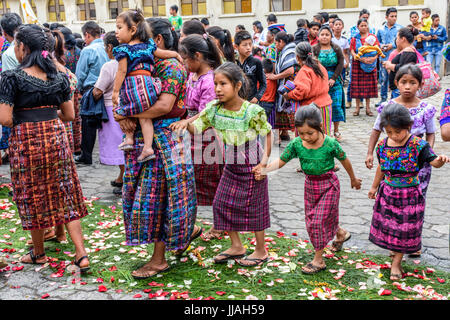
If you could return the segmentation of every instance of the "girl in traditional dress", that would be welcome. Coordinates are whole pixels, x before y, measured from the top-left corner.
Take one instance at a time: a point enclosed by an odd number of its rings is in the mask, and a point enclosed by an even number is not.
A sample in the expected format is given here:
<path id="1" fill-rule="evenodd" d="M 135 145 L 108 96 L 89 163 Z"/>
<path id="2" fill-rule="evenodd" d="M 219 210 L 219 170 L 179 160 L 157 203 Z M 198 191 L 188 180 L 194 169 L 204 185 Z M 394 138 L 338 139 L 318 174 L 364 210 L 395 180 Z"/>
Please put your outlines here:
<path id="1" fill-rule="evenodd" d="M 307 105 L 313 103 L 318 107 L 322 116 L 323 133 L 329 135 L 331 132 L 331 123 L 332 117 L 331 110 L 332 100 L 329 94 L 329 82 L 327 70 L 319 62 L 313 55 L 311 45 L 306 42 L 300 42 L 295 49 L 297 62 L 301 67 L 294 80 L 295 88 L 291 91 L 283 95 L 284 99 L 297 101 L 296 105 Z"/>
<path id="2" fill-rule="evenodd" d="M 440 120 L 441 134 L 443 140 L 446 141 L 450 141 L 450 89 L 447 89 L 445 93 L 445 97 L 441 108 Z"/>
<path id="3" fill-rule="evenodd" d="M 422 73 L 419 67 L 415 65 L 404 65 L 397 73 L 395 82 L 400 91 L 400 96 L 382 104 L 377 110 L 379 114 L 375 122 L 369 142 L 366 164 L 367 168 L 372 169 L 373 165 L 373 152 L 380 136 L 382 130 L 380 126 L 381 117 L 380 115 L 386 106 L 399 103 L 408 109 L 414 122 L 410 133 L 421 138 L 425 137 L 432 149 L 434 147 L 436 127 L 434 119 L 436 107 L 416 97 L 416 93 L 420 88 L 422 81 Z M 427 191 L 431 177 L 431 165 L 425 162 L 419 173 L 420 187 L 425 200 Z M 421 256 L 421 251 L 410 255 L 412 257 Z"/>
<path id="4" fill-rule="evenodd" d="M 328 76 L 329 88 L 328 92 L 332 101 L 332 119 L 334 131 L 334 137 L 339 141 L 341 141 L 341 134 L 339 131 L 339 122 L 345 122 L 346 118 L 345 113 L 345 99 L 342 76 L 342 71 L 344 67 L 345 59 L 343 52 L 339 45 L 332 42 L 333 33 L 329 27 L 325 26 L 320 29 L 319 34 L 319 43 L 313 47 L 313 53 L 318 59 L 321 65 L 322 65 L 326 68 Z"/>
<path id="5" fill-rule="evenodd" d="M 225 263 L 229 260 L 245 257 L 246 249 L 242 244 L 239 235 L 239 231 L 250 231 L 255 232 L 256 240 L 255 252 L 236 262 L 243 266 L 259 266 L 268 260 L 268 254 L 264 245 L 264 230 L 270 227 L 270 222 L 267 180 L 261 181 L 256 181 L 254 175 L 255 171 L 266 165 L 271 149 L 271 126 L 267 122 L 267 117 L 263 108 L 246 100 L 247 80 L 240 68 L 235 64 L 228 62 L 216 69 L 214 81 L 217 100 L 210 102 L 200 114 L 198 119 L 188 124 L 187 128 L 191 134 L 203 132 L 207 128 L 212 127 L 218 132 L 226 146 L 225 167 L 213 202 L 214 224 L 215 229 L 228 231 L 231 241 L 231 247 L 213 258 L 215 263 Z M 262 150 L 259 136 L 266 136 L 264 150 Z"/>
<path id="6" fill-rule="evenodd" d="M 370 109 L 370 98 L 378 98 L 377 75 L 377 69 L 375 68 L 370 72 L 366 72 L 362 69 L 361 64 L 365 64 L 370 65 L 376 61 L 377 57 L 371 57 L 356 59 L 358 49 L 365 44 L 366 37 L 370 36 L 377 37 L 369 32 L 368 21 L 365 19 L 360 19 L 357 24 L 359 33 L 351 39 L 350 50 L 353 58 L 351 78 L 351 98 L 356 100 L 356 111 L 352 114 L 355 116 L 359 116 L 360 110 L 361 99 L 366 99 L 366 115 L 373 116 L 373 114 Z M 378 39 L 375 44 L 379 46 Z"/>
<path id="7" fill-rule="evenodd" d="M 219 51 L 210 36 L 193 34 L 184 38 L 181 42 L 179 47 L 179 51 L 190 74 L 186 90 L 185 104 L 188 112 L 188 119 L 172 124 L 168 127 L 173 130 L 178 130 L 178 126 L 186 127 L 187 123 L 195 121 L 199 117 L 200 112 L 204 110 L 207 104 L 216 98 L 214 83 L 214 70 L 222 63 Z M 222 174 L 223 166 L 223 158 L 222 145 L 216 136 L 214 129 L 210 128 L 204 131 L 203 135 L 192 136 L 191 143 L 191 149 L 194 166 L 197 200 L 198 206 L 212 206 L 215 194 Z M 205 240 L 220 237 L 223 233 L 213 228 L 209 232 L 201 237 Z M 211 145 L 215 145 L 214 150 L 211 150 Z M 180 250 L 176 253 L 181 254 L 183 250 Z"/>
<path id="8" fill-rule="evenodd" d="M 425 162 L 436 168 L 442 167 L 445 163 L 450 162 L 450 158 L 444 155 L 438 156 L 434 153 L 429 143 L 411 134 L 410 130 L 414 123 L 408 109 L 399 104 L 389 104 L 381 112 L 380 127 L 385 130 L 388 137 L 379 142 L 376 150 L 379 163 L 372 187 L 369 192 L 369 198 L 376 199 L 370 231 L 369 240 L 378 246 L 395 252 L 392 262 L 390 280 L 395 281 L 400 280 L 404 272 L 401 263 L 404 254 L 414 253 L 421 249 L 421 238 L 425 205 L 425 200 L 420 185 L 419 173 Z"/>
<path id="9" fill-rule="evenodd" d="M 74 115 L 69 78 L 63 73 L 58 71 L 48 51 L 48 39 L 43 29 L 36 25 L 22 25 L 17 31 L 15 37 L 15 53 L 20 64 L 19 68 L 3 72 L 0 82 L 0 123 L 12 127 L 9 149 L 11 159 L 10 163 L 14 200 L 17 206 L 23 229 L 31 231 L 33 246 L 29 253 L 19 259 L 22 263 L 45 264 L 47 260 L 44 248 L 44 230 L 59 225 L 65 225 L 75 246 L 76 254 L 74 263 L 84 272 L 89 269 L 89 263 L 83 241 L 80 219 L 88 214 L 83 198 L 82 191 L 63 121 L 73 121 Z"/>
<path id="10" fill-rule="evenodd" d="M 132 116 L 143 112 L 151 107 L 156 101 L 161 89 L 161 83 L 159 79 L 152 77 L 152 72 L 154 68 L 154 55 L 159 58 L 171 58 L 180 56 L 176 52 L 158 50 L 154 42 L 150 37 L 150 32 L 141 10 L 129 10 L 122 13 L 116 18 L 116 36 L 121 45 L 113 49 L 114 58 L 119 61 L 119 65 L 114 86 L 112 100 L 115 107 L 115 113 L 122 116 Z M 143 131 L 144 139 L 144 146 L 138 161 L 144 162 L 156 158 L 152 147 L 154 130 L 151 118 L 140 118 L 139 123 Z M 134 141 L 133 136 L 134 132 L 125 132 L 125 138 L 122 144 L 119 145 L 119 149 L 126 151 L 133 150 Z M 119 103 L 119 89 L 120 91 L 120 106 Z"/>
<path id="11" fill-rule="evenodd" d="M 269 172 L 277 170 L 294 158 L 298 158 L 306 177 L 304 194 L 306 227 L 312 244 L 315 250 L 315 255 L 313 260 L 301 269 L 303 273 L 313 274 L 326 269 L 326 265 L 322 257 L 324 249 L 328 243 L 336 236 L 336 240 L 332 244 L 334 251 L 340 250 L 344 242 L 350 238 L 350 234 L 345 230 L 339 227 L 339 211 L 340 183 L 333 169 L 335 165 L 334 158 L 340 160 L 351 179 L 351 187 L 359 190 L 361 186 L 361 180 L 355 177 L 351 163 L 338 142 L 334 139 L 324 134 L 321 113 L 316 105 L 312 104 L 298 109 L 295 116 L 295 124 L 300 136 L 289 143 L 280 158 L 272 162 L 265 168 L 259 169 L 256 173 L 256 179 L 262 179 Z"/>

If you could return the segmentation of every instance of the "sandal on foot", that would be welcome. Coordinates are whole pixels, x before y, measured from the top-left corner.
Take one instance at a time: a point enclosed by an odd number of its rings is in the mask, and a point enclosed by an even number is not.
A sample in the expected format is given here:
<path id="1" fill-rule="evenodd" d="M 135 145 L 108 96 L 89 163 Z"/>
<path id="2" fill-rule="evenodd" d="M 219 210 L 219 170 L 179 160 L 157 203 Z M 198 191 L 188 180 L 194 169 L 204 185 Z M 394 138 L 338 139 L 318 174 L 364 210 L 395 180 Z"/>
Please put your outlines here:
<path id="1" fill-rule="evenodd" d="M 217 264 L 221 264 L 225 263 L 229 260 L 239 259 L 245 257 L 246 253 L 237 255 L 232 255 L 224 253 L 221 253 L 215 257 L 222 256 L 226 258 L 222 259 L 218 259 L 214 258 L 214 263 Z"/>
<path id="2" fill-rule="evenodd" d="M 75 260 L 73 261 L 75 265 L 79 268 L 81 273 L 85 273 L 90 270 L 90 269 L 89 265 L 88 267 L 81 268 L 80 265 L 82 260 L 87 259 L 88 259 L 88 256 L 84 256 L 82 257 L 77 261 Z"/>
<path id="3" fill-rule="evenodd" d="M 347 232 L 343 241 L 334 241 L 332 242 L 332 246 L 331 251 L 336 252 L 341 251 L 343 246 L 343 243 L 347 241 L 351 238 L 351 234 L 347 231 Z"/>
<path id="4" fill-rule="evenodd" d="M 146 158 L 140 159 L 138 158 L 137 162 L 139 163 L 143 163 L 153 159 L 156 157 L 155 154 L 151 154 L 151 155 L 144 157 Z"/>
<path id="5" fill-rule="evenodd" d="M 359 112 L 360 111 L 356 112 L 357 111 L 353 112 L 353 116 L 359 116 Z"/>
<path id="6" fill-rule="evenodd" d="M 315 274 L 326 269 L 326 266 L 322 267 L 316 266 L 311 263 L 308 263 L 305 267 L 309 268 L 312 271 L 308 271 L 304 270 L 304 266 L 302 269 L 302 272 L 306 274 Z"/>
<path id="7" fill-rule="evenodd" d="M 370 111 L 367 111 L 366 109 L 366 115 L 372 117 L 375 115 Z"/>
<path id="8" fill-rule="evenodd" d="M 304 173 L 304 172 L 301 167 L 298 167 L 296 170 L 297 173 Z"/>
<path id="9" fill-rule="evenodd" d="M 335 138 L 339 143 L 342 139 L 342 134 L 339 132 L 335 132 L 334 135 Z"/>
<path id="10" fill-rule="evenodd" d="M 150 278 L 155 276 L 161 273 L 168 272 L 166 271 L 170 270 L 170 266 L 167 266 L 167 267 L 161 270 L 149 270 L 149 272 L 155 272 L 155 273 L 148 275 L 148 273 L 144 275 L 140 276 L 135 275 L 131 274 L 134 279 L 140 280 Z"/>
<path id="11" fill-rule="evenodd" d="M 28 254 L 29 254 L 32 261 L 33 262 L 26 262 L 21 259 L 25 256 L 23 256 L 19 261 L 24 264 L 44 264 L 48 261 L 47 260 L 44 262 L 37 262 L 37 258 L 38 259 L 42 258 L 46 256 L 45 252 L 39 255 L 34 255 L 33 249 L 31 249 Z"/>
<path id="12" fill-rule="evenodd" d="M 269 258 L 267 257 L 263 259 L 253 258 L 249 258 L 248 256 L 242 259 L 237 261 L 238 264 L 244 267 L 252 267 L 259 266 L 268 261 Z M 245 264 L 241 262 L 243 261 L 248 261 L 253 262 L 250 264 Z"/>
<path id="13" fill-rule="evenodd" d="M 129 151 L 134 149 L 134 146 L 131 144 L 120 144 L 118 147 L 119 150 L 125 151 Z"/>
<path id="14" fill-rule="evenodd" d="M 114 180 L 110 182 L 111 186 L 121 188 L 123 187 L 123 182 L 121 183 L 119 183 L 115 180 Z"/>
<path id="15" fill-rule="evenodd" d="M 197 238 L 202 235 L 203 231 L 204 230 L 200 227 L 199 227 L 197 232 L 194 231 L 194 232 L 191 236 L 188 243 L 181 249 L 175 251 L 174 254 L 177 256 L 181 256 L 187 249 L 191 243 L 193 241 Z"/>
<path id="16" fill-rule="evenodd" d="M 401 274 L 391 274 L 390 276 L 390 280 L 393 281 L 398 281 L 402 279 L 403 277 L 403 275 Z"/>

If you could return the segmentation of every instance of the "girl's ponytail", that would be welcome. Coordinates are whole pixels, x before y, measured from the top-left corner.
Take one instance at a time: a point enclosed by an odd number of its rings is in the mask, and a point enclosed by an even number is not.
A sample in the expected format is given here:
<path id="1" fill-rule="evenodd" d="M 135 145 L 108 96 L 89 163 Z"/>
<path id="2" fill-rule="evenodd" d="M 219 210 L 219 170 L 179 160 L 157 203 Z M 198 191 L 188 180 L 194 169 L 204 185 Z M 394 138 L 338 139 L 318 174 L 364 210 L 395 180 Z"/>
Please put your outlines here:
<path id="1" fill-rule="evenodd" d="M 195 58 L 195 55 L 197 52 L 202 54 L 205 61 L 214 69 L 218 67 L 221 63 L 219 50 L 215 44 L 209 36 L 205 33 L 203 36 L 195 34 L 190 35 L 183 39 L 180 44 L 180 53 L 184 54 L 191 58 Z"/>
<path id="2" fill-rule="evenodd" d="M 229 30 L 216 26 L 212 26 L 207 29 L 207 33 L 219 41 L 220 44 L 219 49 L 223 54 L 227 61 L 231 62 L 235 62 L 235 53 L 231 34 Z"/>
<path id="3" fill-rule="evenodd" d="M 296 55 L 303 61 L 305 65 L 313 69 L 315 73 L 319 75 L 322 78 L 324 78 L 324 75 L 322 71 L 319 66 L 319 61 L 313 56 L 312 49 L 311 45 L 307 42 L 300 42 L 296 47 Z"/>
<path id="4" fill-rule="evenodd" d="M 221 65 L 221 59 L 219 50 L 215 44 L 212 40 L 210 36 L 209 36 L 205 33 L 203 36 L 206 42 L 208 47 L 208 51 L 207 56 L 205 56 L 210 66 L 214 69 L 215 69 Z"/>

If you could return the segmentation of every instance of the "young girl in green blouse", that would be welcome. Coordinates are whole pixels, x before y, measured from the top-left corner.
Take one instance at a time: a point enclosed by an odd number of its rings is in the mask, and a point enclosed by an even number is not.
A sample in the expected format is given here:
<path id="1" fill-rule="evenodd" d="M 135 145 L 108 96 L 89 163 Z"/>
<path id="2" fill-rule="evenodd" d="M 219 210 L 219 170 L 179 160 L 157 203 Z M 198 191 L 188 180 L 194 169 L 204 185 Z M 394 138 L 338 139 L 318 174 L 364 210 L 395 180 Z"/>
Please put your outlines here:
<path id="1" fill-rule="evenodd" d="M 179 122 L 170 127 L 174 130 L 183 130 L 187 128 L 191 134 L 199 134 L 210 127 L 214 128 L 225 145 L 225 164 L 222 176 L 213 201 L 214 229 L 228 231 L 231 241 L 231 247 L 213 258 L 215 263 L 225 263 L 229 260 L 236 259 L 239 264 L 247 267 L 260 265 L 268 260 L 268 253 L 264 247 L 265 235 L 265 229 L 270 227 L 268 188 L 267 179 L 256 180 L 254 173 L 267 165 L 271 150 L 272 133 L 264 109 L 245 100 L 247 89 L 247 81 L 242 71 L 236 64 L 228 62 L 216 69 L 214 77 L 215 90 L 217 99 L 207 104 L 196 120 L 190 123 Z M 255 232 L 256 244 L 254 252 L 246 256 L 246 248 L 242 245 L 239 235 L 240 231 L 250 231 Z M 266 136 L 264 150 L 260 141 L 261 136 Z"/>
<path id="2" fill-rule="evenodd" d="M 295 125 L 300 135 L 290 142 L 279 159 L 272 162 L 265 168 L 258 168 L 255 174 L 257 180 L 262 179 L 268 173 L 282 167 L 293 158 L 299 158 L 301 167 L 305 174 L 305 187 L 304 194 L 306 227 L 312 244 L 315 250 L 315 255 L 313 260 L 301 269 L 305 274 L 313 274 L 326 269 L 326 265 L 322 257 L 325 246 L 336 236 L 336 240 L 332 245 L 332 250 L 337 251 L 341 250 L 343 243 L 350 238 L 350 233 L 339 227 L 339 208 L 340 186 L 339 181 L 333 170 L 335 165 L 334 158 L 339 160 L 351 178 L 351 187 L 357 189 L 361 188 L 361 180 L 355 177 L 352 166 L 344 151 L 336 140 L 324 134 L 322 127 L 322 116 L 315 103 L 307 106 L 299 108 L 295 115 Z"/>

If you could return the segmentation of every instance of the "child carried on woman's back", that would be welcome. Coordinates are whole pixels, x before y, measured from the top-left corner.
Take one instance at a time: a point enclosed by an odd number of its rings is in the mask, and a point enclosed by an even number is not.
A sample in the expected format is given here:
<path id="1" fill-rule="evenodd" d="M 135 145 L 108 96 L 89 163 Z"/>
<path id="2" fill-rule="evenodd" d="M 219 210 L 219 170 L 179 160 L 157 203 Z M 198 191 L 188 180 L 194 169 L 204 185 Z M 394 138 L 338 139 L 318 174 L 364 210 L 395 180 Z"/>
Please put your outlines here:
<path id="1" fill-rule="evenodd" d="M 255 178 L 260 181 L 267 173 L 278 169 L 294 158 L 298 158 L 305 176 L 305 189 L 304 194 L 306 227 L 313 246 L 315 250 L 315 255 L 313 260 L 301 269 L 305 274 L 314 274 L 327 268 L 322 256 L 324 249 L 329 242 L 336 236 L 336 240 L 332 244 L 332 250 L 337 251 L 341 250 L 344 242 L 350 238 L 350 233 L 339 227 L 339 211 L 340 183 L 333 170 L 335 166 L 334 158 L 338 158 L 351 178 L 351 187 L 357 189 L 361 188 L 361 180 L 355 177 L 352 166 L 344 151 L 336 140 L 323 133 L 321 112 L 315 103 L 298 109 L 295 115 L 295 124 L 300 136 L 290 142 L 279 159 L 272 162 L 265 168 L 261 166 L 255 173 Z"/>
<path id="2" fill-rule="evenodd" d="M 361 46 L 358 51 L 357 58 L 357 60 L 360 60 L 360 58 L 370 58 L 374 57 L 378 55 L 384 58 L 385 56 L 381 49 L 377 44 L 376 46 L 377 39 L 373 35 L 369 35 L 366 39 L 365 41 L 365 45 Z M 371 64 L 367 64 L 361 63 L 361 67 L 364 71 L 369 73 L 373 71 L 376 67 L 377 60 L 375 62 Z"/>
<path id="3" fill-rule="evenodd" d="M 161 88 L 161 81 L 157 78 L 153 78 L 152 74 L 154 67 L 154 56 L 161 58 L 179 58 L 178 53 L 159 49 L 150 37 L 151 32 L 141 10 L 129 10 L 121 13 L 117 18 L 116 23 L 116 36 L 121 45 L 113 49 L 113 55 L 119 63 L 118 70 L 114 84 L 113 95 L 114 112 L 118 115 L 124 117 L 135 117 L 139 114 L 149 109 L 157 101 Z M 144 162 L 154 158 L 155 156 L 152 146 L 153 138 L 153 124 L 151 118 L 139 117 L 139 123 L 141 127 L 144 139 L 144 146 L 141 154 L 138 158 L 138 162 Z M 118 148 L 125 151 L 134 150 L 134 132 L 125 132 L 125 138 L 122 144 Z M 119 89 L 120 91 L 120 104 L 119 101 Z"/>

